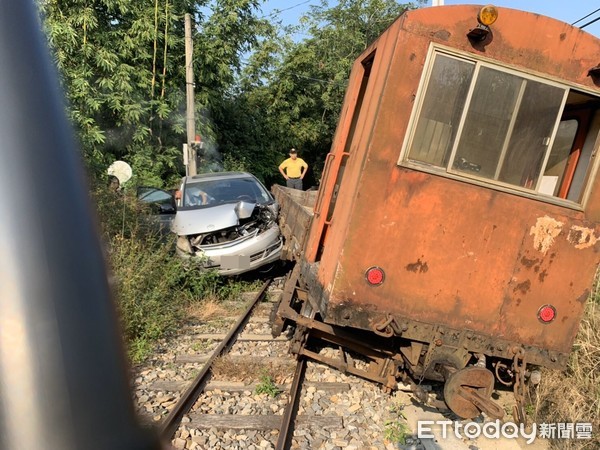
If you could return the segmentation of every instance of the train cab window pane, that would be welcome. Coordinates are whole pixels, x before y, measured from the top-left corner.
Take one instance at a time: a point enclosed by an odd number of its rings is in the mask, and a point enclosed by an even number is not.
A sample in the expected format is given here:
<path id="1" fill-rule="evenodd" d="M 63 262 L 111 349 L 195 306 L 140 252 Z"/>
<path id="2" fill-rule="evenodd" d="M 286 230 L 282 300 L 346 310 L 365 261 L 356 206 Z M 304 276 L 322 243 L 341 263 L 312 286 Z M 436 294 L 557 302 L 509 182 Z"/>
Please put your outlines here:
<path id="1" fill-rule="evenodd" d="M 532 189 L 536 188 L 564 97 L 564 89 L 486 67 L 481 67 L 453 163 L 453 170 L 513 185 Z"/>
<path id="2" fill-rule="evenodd" d="M 453 55 L 443 50 L 434 50 L 432 60 L 424 79 L 425 84 L 420 93 L 409 139 L 405 144 L 399 164 L 404 160 L 407 166 L 441 175 L 445 170 L 451 177 L 470 178 L 474 183 L 493 186 L 530 195 L 552 197 L 580 203 L 584 195 L 597 138 L 600 134 L 600 98 L 531 74 L 465 56 Z"/>
<path id="3" fill-rule="evenodd" d="M 538 192 L 549 195 L 557 196 L 564 177 L 565 170 L 578 129 L 580 123 L 575 119 L 569 119 L 560 122 L 557 132 L 544 173 L 540 187 Z"/>
<path id="4" fill-rule="evenodd" d="M 550 149 L 550 145 L 557 122 L 565 93 L 565 89 L 550 85 L 528 80 L 523 94 L 523 98 L 518 111 L 513 131 L 510 136 L 506 157 L 501 169 L 498 179 L 503 182 L 531 189 L 536 189 L 544 161 Z"/>
<path id="5" fill-rule="evenodd" d="M 448 161 L 453 142 L 455 138 L 466 100 L 466 96 L 471 80 L 475 65 L 473 63 L 438 54 L 435 59 L 429 79 L 417 124 L 408 155 L 409 159 L 441 167 L 445 167 Z"/>
<path id="6" fill-rule="evenodd" d="M 486 178 L 496 179 L 498 168 L 506 152 L 507 136 L 510 130 L 514 126 L 515 112 L 521 99 L 524 80 L 514 75 L 483 67 L 479 73 L 471 100 L 453 164 L 454 169 L 461 172 L 474 173 Z"/>

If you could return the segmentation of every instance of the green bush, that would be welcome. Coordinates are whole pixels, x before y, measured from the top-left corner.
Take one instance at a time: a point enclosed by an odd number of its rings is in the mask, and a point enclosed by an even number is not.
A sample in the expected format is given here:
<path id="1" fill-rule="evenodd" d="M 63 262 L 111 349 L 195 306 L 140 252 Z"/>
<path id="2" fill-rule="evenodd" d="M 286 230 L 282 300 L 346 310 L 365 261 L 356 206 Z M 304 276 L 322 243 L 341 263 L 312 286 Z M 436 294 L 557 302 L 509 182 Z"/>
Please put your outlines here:
<path id="1" fill-rule="evenodd" d="M 133 194 L 109 192 L 104 186 L 99 186 L 93 191 L 100 222 L 111 277 L 114 281 L 114 287 L 125 340 L 129 349 L 130 356 L 133 362 L 140 362 L 147 356 L 158 339 L 176 330 L 184 317 L 185 309 L 192 302 L 199 301 L 206 296 L 216 292 L 218 286 L 216 274 L 200 270 L 196 267 L 190 267 L 177 257 L 174 249 L 175 239 L 174 235 L 163 236 L 145 225 L 144 216 L 147 212 Z"/>
<path id="2" fill-rule="evenodd" d="M 402 445 L 406 444 L 407 437 L 410 437 L 410 429 L 406 422 L 406 418 L 403 413 L 404 405 L 402 404 L 395 404 L 390 407 L 390 413 L 391 417 L 384 422 L 384 436 L 385 440 L 393 444 L 398 444 Z"/>
<path id="3" fill-rule="evenodd" d="M 175 235 L 160 235 L 144 221 L 144 215 L 148 213 L 144 205 L 137 201 L 136 196 L 131 192 L 115 193 L 110 191 L 103 185 L 98 185 L 93 191 L 107 256 L 107 262 L 114 284 L 118 309 L 130 358 L 135 363 L 143 361 L 151 352 L 157 340 L 177 330 L 185 318 L 187 307 L 194 303 L 199 303 L 208 298 L 219 300 L 230 300 L 238 298 L 243 291 L 255 287 L 257 283 L 247 283 L 219 277 L 216 272 L 203 270 L 197 263 L 182 260 L 175 254 Z"/>
<path id="4" fill-rule="evenodd" d="M 182 287 L 182 264 L 173 254 L 172 246 L 167 243 L 157 242 L 153 243 L 135 236 L 127 238 L 116 236 L 111 240 L 110 259 L 115 279 L 119 310 L 125 335 L 134 361 L 139 361 L 155 341 L 170 331 L 174 330 L 183 313 L 183 309 L 189 297 Z"/>

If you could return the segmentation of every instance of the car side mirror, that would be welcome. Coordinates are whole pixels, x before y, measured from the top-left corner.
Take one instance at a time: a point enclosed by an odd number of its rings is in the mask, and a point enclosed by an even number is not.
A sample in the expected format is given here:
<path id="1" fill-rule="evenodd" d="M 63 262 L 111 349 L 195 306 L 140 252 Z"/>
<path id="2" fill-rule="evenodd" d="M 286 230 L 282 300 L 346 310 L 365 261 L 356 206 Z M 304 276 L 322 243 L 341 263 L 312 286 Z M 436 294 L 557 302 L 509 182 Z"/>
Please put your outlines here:
<path id="1" fill-rule="evenodd" d="M 174 213 L 176 212 L 176 208 L 173 205 L 169 204 L 161 204 L 160 207 L 160 214 L 169 214 Z"/>

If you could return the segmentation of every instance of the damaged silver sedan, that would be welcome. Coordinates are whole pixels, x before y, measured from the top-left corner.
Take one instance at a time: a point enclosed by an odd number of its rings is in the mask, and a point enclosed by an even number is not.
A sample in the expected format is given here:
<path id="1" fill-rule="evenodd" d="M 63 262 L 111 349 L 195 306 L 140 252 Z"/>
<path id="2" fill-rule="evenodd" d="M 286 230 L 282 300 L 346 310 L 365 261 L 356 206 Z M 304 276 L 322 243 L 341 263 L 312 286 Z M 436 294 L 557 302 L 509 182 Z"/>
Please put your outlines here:
<path id="1" fill-rule="evenodd" d="M 253 175 L 242 172 L 223 172 L 184 177 L 179 191 L 177 212 L 172 224 L 172 231 L 177 234 L 177 253 L 184 258 L 196 258 L 207 268 L 214 268 L 222 275 L 234 275 L 263 267 L 280 259 L 282 247 L 282 239 L 277 222 L 278 206 L 269 192 Z"/>

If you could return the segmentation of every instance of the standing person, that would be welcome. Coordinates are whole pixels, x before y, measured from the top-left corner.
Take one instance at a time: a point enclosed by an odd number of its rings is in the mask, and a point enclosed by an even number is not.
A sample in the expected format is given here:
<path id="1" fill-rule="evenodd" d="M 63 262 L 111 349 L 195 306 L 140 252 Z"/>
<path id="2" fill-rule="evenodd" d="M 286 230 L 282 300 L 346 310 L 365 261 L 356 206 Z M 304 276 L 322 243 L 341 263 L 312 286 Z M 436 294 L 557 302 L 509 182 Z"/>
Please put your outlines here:
<path id="1" fill-rule="evenodd" d="M 307 163 L 302 159 L 297 157 L 297 152 L 293 147 L 289 153 L 290 158 L 283 161 L 279 166 L 279 171 L 286 180 L 287 187 L 301 190 L 303 189 L 303 185 L 302 181 L 307 171 L 308 167 Z"/>
<path id="2" fill-rule="evenodd" d="M 110 191 L 115 192 L 119 192 L 120 188 L 120 179 L 113 175 L 109 175 L 108 182 L 108 187 Z"/>

